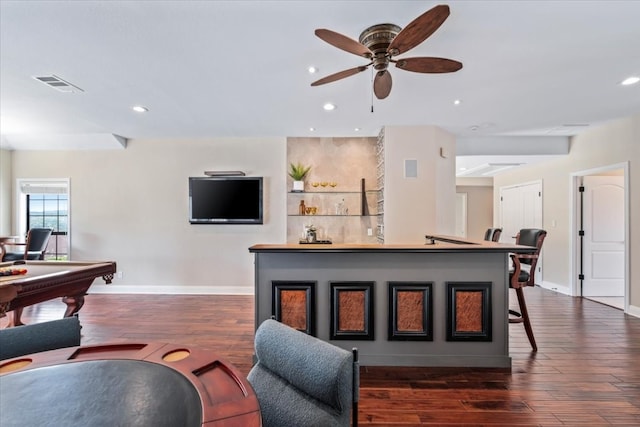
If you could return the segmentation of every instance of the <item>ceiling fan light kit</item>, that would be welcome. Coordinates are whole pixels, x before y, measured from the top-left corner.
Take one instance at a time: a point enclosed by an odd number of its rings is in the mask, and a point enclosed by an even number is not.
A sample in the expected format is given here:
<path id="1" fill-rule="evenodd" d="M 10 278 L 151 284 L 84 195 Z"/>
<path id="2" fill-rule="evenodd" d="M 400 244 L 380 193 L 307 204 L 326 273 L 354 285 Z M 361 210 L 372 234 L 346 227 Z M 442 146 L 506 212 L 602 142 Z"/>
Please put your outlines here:
<path id="1" fill-rule="evenodd" d="M 445 73 L 456 72 L 462 68 L 462 63 L 451 59 L 431 57 L 419 57 L 395 59 L 396 55 L 402 54 L 419 45 L 431 35 L 442 25 L 449 15 L 449 7 L 445 5 L 438 5 L 416 18 L 403 29 L 397 25 L 388 23 L 370 26 L 361 33 L 358 42 L 343 35 L 327 29 L 316 29 L 315 34 L 322 40 L 342 50 L 365 58 L 369 60 L 368 64 L 341 71 L 330 75 L 313 82 L 310 86 L 317 86 L 333 82 L 359 73 L 366 70 L 371 65 L 376 72 L 373 85 L 374 93 L 378 99 L 384 99 L 389 95 L 392 87 L 392 79 L 388 68 L 390 63 L 394 63 L 397 68 L 407 71 L 422 73 Z"/>

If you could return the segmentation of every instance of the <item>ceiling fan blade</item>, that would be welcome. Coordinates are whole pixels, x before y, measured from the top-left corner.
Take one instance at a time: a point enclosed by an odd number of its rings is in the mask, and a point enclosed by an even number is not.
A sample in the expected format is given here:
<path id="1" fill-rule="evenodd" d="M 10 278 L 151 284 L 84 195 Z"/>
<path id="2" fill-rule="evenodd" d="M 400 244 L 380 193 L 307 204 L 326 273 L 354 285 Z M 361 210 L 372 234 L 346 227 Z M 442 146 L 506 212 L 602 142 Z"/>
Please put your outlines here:
<path id="1" fill-rule="evenodd" d="M 374 92 L 375 96 L 379 99 L 385 99 L 390 93 L 392 86 L 392 80 L 391 75 L 388 70 L 377 71 L 374 81 Z"/>
<path id="2" fill-rule="evenodd" d="M 311 86 L 317 86 L 336 81 L 345 78 L 363 71 L 367 69 L 368 65 L 366 66 L 361 66 L 341 71 L 330 75 L 311 83 Z"/>
<path id="3" fill-rule="evenodd" d="M 415 57 L 413 58 L 399 59 L 395 61 L 396 67 L 408 71 L 423 73 L 448 73 L 458 71 L 463 67 L 462 63 L 451 59 L 432 57 Z"/>
<path id="4" fill-rule="evenodd" d="M 367 58 L 371 58 L 373 54 L 367 47 L 357 41 L 336 32 L 326 29 L 315 29 L 315 35 L 326 42 L 338 48 L 350 53 Z"/>
<path id="5" fill-rule="evenodd" d="M 448 5 L 438 5 L 423 14 L 414 20 L 401 30 L 399 34 L 394 38 L 386 50 L 393 56 L 401 54 L 415 47 L 424 41 L 438 29 L 442 25 L 449 15 L 450 11 Z"/>

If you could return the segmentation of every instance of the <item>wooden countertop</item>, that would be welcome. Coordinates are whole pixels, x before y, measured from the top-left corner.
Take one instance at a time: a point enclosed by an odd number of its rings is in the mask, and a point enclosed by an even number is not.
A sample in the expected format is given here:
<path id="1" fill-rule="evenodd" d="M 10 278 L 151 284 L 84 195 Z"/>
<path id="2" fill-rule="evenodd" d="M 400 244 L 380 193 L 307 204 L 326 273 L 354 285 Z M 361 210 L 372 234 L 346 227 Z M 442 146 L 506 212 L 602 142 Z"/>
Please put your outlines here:
<path id="1" fill-rule="evenodd" d="M 462 239 L 454 236 L 428 235 L 434 239 L 434 243 L 427 239 L 425 244 L 350 244 L 346 243 L 334 244 L 258 244 L 249 247 L 250 253 L 269 252 L 324 253 L 349 252 L 354 253 L 358 252 L 367 253 L 444 253 L 495 252 L 528 253 L 535 249 L 533 247 L 480 240 Z"/>

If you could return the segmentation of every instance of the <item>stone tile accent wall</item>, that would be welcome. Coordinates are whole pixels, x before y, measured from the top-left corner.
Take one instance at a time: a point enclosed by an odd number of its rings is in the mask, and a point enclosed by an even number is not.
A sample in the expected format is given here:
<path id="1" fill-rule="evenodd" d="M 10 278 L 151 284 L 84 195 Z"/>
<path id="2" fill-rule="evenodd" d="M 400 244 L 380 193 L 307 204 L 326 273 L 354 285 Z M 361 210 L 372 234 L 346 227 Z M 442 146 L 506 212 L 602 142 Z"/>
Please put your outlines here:
<path id="1" fill-rule="evenodd" d="M 318 230 L 318 239 L 329 239 L 336 243 L 376 243 L 378 201 L 377 172 L 378 162 L 376 152 L 377 138 L 305 138 L 287 138 L 287 168 L 290 163 L 300 163 L 312 167 L 305 180 L 305 193 L 291 193 L 292 179 L 287 177 L 287 243 L 294 243 L 304 236 L 304 227 L 313 224 Z M 361 181 L 364 177 L 367 194 L 367 207 L 368 215 L 361 216 Z M 305 206 L 318 208 L 315 215 L 299 215 L 300 200 L 304 200 Z M 372 236 L 368 235 L 368 229 L 372 229 Z M 329 183 L 335 183 L 333 188 Z"/>

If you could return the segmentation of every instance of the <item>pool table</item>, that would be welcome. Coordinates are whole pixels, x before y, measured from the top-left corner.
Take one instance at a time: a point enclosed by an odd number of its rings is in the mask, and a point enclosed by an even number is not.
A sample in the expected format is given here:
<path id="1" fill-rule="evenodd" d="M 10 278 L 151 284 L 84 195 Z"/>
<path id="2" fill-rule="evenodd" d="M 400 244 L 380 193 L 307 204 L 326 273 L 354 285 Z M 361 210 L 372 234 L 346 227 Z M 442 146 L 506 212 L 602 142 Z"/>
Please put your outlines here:
<path id="1" fill-rule="evenodd" d="M 60 297 L 67 307 L 63 317 L 68 317 L 78 312 L 84 303 L 84 297 L 95 279 L 101 276 L 106 283 L 110 283 L 116 271 L 116 262 L 93 262 L 86 261 L 78 262 L 54 261 L 13 261 L 0 263 L 0 270 L 13 269 L 26 269 L 26 274 L 7 276 L 0 276 L 0 317 L 4 317 L 6 312 L 14 311 L 13 319 L 8 326 L 21 325 L 20 316 L 23 307 Z"/>
<path id="2" fill-rule="evenodd" d="M 215 351 L 191 346 L 150 342 L 127 342 L 64 348 L 22 356 L 0 362 L 0 426 L 39 426 L 44 425 L 74 427 L 96 426 L 213 427 L 261 427 L 261 417 L 258 399 L 253 389 L 244 376 L 232 365 L 219 357 Z"/>

